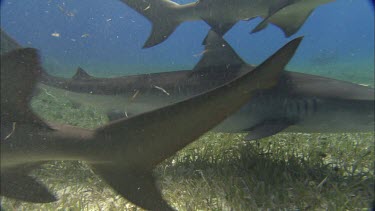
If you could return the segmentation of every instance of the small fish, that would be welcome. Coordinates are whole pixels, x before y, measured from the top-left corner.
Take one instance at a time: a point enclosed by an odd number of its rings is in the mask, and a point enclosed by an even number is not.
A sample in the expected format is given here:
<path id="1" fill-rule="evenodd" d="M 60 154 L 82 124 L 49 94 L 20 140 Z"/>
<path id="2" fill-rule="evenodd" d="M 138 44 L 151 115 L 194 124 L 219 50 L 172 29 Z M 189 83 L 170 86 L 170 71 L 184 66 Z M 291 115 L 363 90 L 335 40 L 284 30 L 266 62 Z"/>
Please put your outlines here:
<path id="1" fill-rule="evenodd" d="M 166 90 L 161 87 L 154 85 L 153 87 L 157 89 L 162 91 L 164 93 L 169 96 L 170 95 Z"/>

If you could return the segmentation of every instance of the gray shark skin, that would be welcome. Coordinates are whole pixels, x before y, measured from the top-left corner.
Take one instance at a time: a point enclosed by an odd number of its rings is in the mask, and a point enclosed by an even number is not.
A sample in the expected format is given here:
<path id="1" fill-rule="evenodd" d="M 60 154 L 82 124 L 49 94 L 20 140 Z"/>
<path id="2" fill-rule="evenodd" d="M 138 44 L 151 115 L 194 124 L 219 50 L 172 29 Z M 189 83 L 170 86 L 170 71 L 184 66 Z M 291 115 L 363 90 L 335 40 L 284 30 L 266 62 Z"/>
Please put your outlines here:
<path id="1" fill-rule="evenodd" d="M 277 86 L 269 90 L 259 92 L 245 105 L 237 112 L 230 116 L 213 130 L 220 132 L 250 132 L 247 140 L 257 139 L 273 135 L 279 132 L 327 132 L 331 133 L 354 132 L 369 132 L 374 130 L 374 92 L 373 88 L 333 79 L 301 73 L 287 71 L 283 71 Z M 220 36 L 208 36 L 206 47 L 202 58 L 193 70 L 188 70 L 110 78 L 96 78 L 87 74 L 84 70 L 79 68 L 75 76 L 71 79 L 59 78 L 44 74 L 41 87 L 51 94 L 58 96 L 64 95 L 75 102 L 102 108 L 104 112 L 108 113 L 110 120 L 125 116 L 130 116 L 170 104 L 206 91 L 236 78 L 253 70 L 254 66 L 246 64 Z M 45 85 L 57 87 L 53 88 Z"/>
<path id="2" fill-rule="evenodd" d="M 47 123 L 33 113 L 29 105 L 37 81 L 41 74 L 41 68 L 36 50 L 29 48 L 12 51 L 1 56 L 1 191 L 0 195 L 27 201 L 40 203 L 55 201 L 56 197 L 42 184 L 27 174 L 33 169 L 47 161 L 54 160 L 79 160 L 86 161 L 113 189 L 133 203 L 145 209 L 152 210 L 173 210 L 164 200 L 155 184 L 152 171 L 155 166 L 181 149 L 215 126 L 246 103 L 258 89 L 267 89 L 275 86 L 282 71 L 294 54 L 302 38 L 298 38 L 287 44 L 254 70 L 223 85 L 204 93 L 152 111 L 143 113 L 129 118 L 120 119 L 95 130 L 88 130 L 67 125 Z"/>
<path id="3" fill-rule="evenodd" d="M 321 5 L 335 0 L 199 0 L 193 3 L 180 5 L 170 0 L 120 0 L 132 8 L 152 22 L 152 31 L 148 39 L 142 47 L 147 48 L 157 45 L 167 39 L 174 31 L 180 23 L 187 21 L 203 20 L 210 25 L 213 30 L 220 35 L 224 35 L 229 30 L 240 20 L 249 20 L 257 17 L 261 17 L 265 19 L 251 32 L 257 32 L 267 27 L 268 23 L 274 24 L 281 28 L 286 36 L 290 36 L 297 32 L 315 8 Z"/>
<path id="4" fill-rule="evenodd" d="M 0 28 L 0 36 L 1 40 L 0 45 L 0 54 L 2 54 L 22 47 L 22 46 L 18 44 L 15 40 L 4 31 Z"/>

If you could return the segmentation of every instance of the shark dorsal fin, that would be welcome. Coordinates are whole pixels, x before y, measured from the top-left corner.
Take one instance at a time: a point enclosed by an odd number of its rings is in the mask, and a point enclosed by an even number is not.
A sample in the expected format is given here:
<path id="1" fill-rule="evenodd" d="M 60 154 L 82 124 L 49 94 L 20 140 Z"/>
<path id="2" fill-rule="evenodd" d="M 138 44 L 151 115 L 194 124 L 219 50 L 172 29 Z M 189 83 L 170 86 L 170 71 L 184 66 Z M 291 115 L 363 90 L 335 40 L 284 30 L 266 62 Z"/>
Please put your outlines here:
<path id="1" fill-rule="evenodd" d="M 5 53 L 1 57 L 1 120 L 12 122 L 30 122 L 45 126 L 47 127 L 44 122 L 34 115 L 29 106 L 29 103 L 31 99 L 38 79 L 41 73 L 42 69 L 40 65 L 38 53 L 36 49 L 30 48 L 22 48 Z"/>
<path id="2" fill-rule="evenodd" d="M 245 63 L 235 52 L 227 42 L 218 34 L 211 30 L 208 34 L 205 41 L 205 49 L 202 58 L 194 68 L 193 71 L 199 71 L 199 69 L 205 68 L 213 66 L 226 66 L 241 65 Z"/>
<path id="3" fill-rule="evenodd" d="M 72 79 L 77 80 L 85 80 L 93 78 L 92 76 L 91 76 L 84 70 L 80 67 L 78 67 L 76 71 L 76 73 L 72 78 Z"/>

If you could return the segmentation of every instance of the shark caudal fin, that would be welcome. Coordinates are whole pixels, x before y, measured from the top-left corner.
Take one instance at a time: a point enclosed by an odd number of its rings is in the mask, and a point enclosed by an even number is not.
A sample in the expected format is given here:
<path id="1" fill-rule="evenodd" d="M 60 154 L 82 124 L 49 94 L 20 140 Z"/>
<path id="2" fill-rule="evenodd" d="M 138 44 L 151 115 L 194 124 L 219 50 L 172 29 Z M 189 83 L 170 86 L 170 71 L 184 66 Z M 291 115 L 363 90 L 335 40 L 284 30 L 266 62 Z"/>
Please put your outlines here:
<path id="1" fill-rule="evenodd" d="M 148 210 L 173 210 L 165 201 L 155 183 L 152 170 L 161 162 L 186 146 L 217 125 L 227 117 L 239 109 L 250 100 L 251 96 L 260 89 L 267 89 L 276 85 L 283 70 L 294 54 L 302 38 L 297 38 L 289 43 L 255 69 L 232 81 L 207 92 L 173 104 L 148 112 L 128 118 L 115 121 L 96 130 L 95 135 L 95 146 L 100 147 L 100 153 L 105 153 L 110 162 L 95 162 L 89 163 L 93 170 L 103 178 L 116 191 L 130 201 L 139 206 Z"/>
<path id="2" fill-rule="evenodd" d="M 150 35 L 142 48 L 147 48 L 152 47 L 162 42 L 168 38 L 174 31 L 182 21 L 179 18 L 179 11 L 176 9 L 182 6 L 172 1 L 168 0 L 157 0 L 159 1 L 151 0 L 121 0 L 121 1 L 147 18 L 152 24 L 152 30 Z"/>
<path id="3" fill-rule="evenodd" d="M 48 131 L 49 127 L 43 121 L 33 114 L 29 106 L 29 101 L 32 96 L 35 85 L 40 74 L 41 66 L 40 68 L 39 58 L 36 49 L 26 48 L 15 50 L 5 53 L 1 57 L 1 143 L 1 151 L 6 147 L 2 144 L 8 144 L 7 139 L 15 127 L 15 123 L 20 124 L 30 124 Z M 56 201 L 56 197 L 48 191 L 47 187 L 40 183 L 34 178 L 28 175 L 31 170 L 37 167 L 43 163 L 35 163 L 27 165 L 17 166 L 17 168 L 7 170 L 1 169 L 0 176 L 1 186 L 0 195 L 20 200 L 38 203 L 43 203 Z M 17 145 L 13 141 L 12 144 Z"/>
<path id="4" fill-rule="evenodd" d="M 18 166 L 17 169 L 9 171 L 1 172 L 0 176 L 1 182 L 1 186 L 0 195 L 3 196 L 19 200 L 36 203 L 47 203 L 56 201 L 57 199 L 48 189 L 46 186 L 41 183 L 31 176 L 27 175 L 31 172 L 30 171 L 40 166 L 40 164 L 33 165 L 26 165 Z"/>
<path id="5" fill-rule="evenodd" d="M 160 191 L 156 184 L 155 178 L 153 176 L 152 170 L 138 170 L 142 168 L 135 166 L 127 166 L 125 161 L 119 163 L 116 165 L 93 164 L 91 166 L 94 172 L 101 176 L 117 193 L 121 195 L 128 200 L 136 205 L 148 210 L 173 210 L 163 198 Z M 148 159 L 143 156 L 149 156 L 139 153 L 137 159 Z"/>

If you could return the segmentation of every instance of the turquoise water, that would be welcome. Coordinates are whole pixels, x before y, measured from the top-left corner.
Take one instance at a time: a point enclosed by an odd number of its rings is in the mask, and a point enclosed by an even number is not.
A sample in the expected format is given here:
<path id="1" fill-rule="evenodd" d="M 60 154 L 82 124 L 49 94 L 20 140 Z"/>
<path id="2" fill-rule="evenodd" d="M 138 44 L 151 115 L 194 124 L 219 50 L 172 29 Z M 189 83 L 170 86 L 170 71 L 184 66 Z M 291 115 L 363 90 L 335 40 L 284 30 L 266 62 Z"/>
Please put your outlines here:
<path id="1" fill-rule="evenodd" d="M 199 59 L 199 55 L 203 50 L 201 43 L 210 27 L 202 21 L 186 22 L 179 26 L 169 39 L 161 44 L 149 49 L 141 49 L 149 34 L 151 25 L 146 19 L 117 0 L 100 1 L 96 0 L 65 1 L 43 0 L 31 0 L 27 1 L 8 0 L 2 1 L 1 12 L 1 27 L 23 45 L 37 48 L 41 50 L 44 64 L 50 72 L 60 75 L 71 75 L 79 65 L 92 74 L 100 76 L 109 76 L 189 69 L 193 67 Z M 335 2 L 323 5 L 317 8 L 298 32 L 290 38 L 285 38 L 280 29 L 270 24 L 266 30 L 253 34 L 248 34 L 262 19 L 239 22 L 225 35 L 225 39 L 229 42 L 239 55 L 249 63 L 258 64 L 291 39 L 298 36 L 305 36 L 304 40 L 292 62 L 288 66 L 289 70 L 305 72 L 323 75 L 359 83 L 374 84 L 374 13 L 372 5 L 366 0 L 336 0 Z M 186 3 L 191 1 L 181 0 L 178 3 Z"/>

